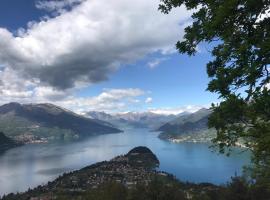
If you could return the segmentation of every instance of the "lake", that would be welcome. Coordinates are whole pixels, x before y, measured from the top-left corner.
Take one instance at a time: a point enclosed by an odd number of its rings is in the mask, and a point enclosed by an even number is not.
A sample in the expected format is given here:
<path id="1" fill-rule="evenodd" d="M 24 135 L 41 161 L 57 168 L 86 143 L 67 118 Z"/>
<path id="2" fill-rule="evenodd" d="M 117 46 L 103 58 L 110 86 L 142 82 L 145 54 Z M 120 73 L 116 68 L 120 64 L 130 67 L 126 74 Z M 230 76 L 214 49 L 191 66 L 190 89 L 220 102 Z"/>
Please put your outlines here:
<path id="1" fill-rule="evenodd" d="M 78 169 L 97 162 L 110 159 L 118 155 L 127 153 L 132 148 L 136 146 L 147 146 L 156 154 L 160 161 L 160 170 L 174 174 L 179 180 L 194 182 L 209 182 L 217 184 L 223 184 L 230 180 L 230 176 L 240 175 L 242 166 L 249 163 L 250 157 L 249 152 L 239 153 L 243 150 L 236 149 L 232 156 L 228 157 L 214 153 L 208 148 L 209 144 L 201 143 L 182 143 L 176 144 L 161 140 L 157 137 L 159 133 L 150 131 L 146 129 L 127 129 L 124 133 L 93 136 L 86 140 L 78 142 L 68 143 L 36 144 L 31 144 L 12 149 L 0 155 L 0 195 L 12 192 L 23 191 L 41 184 L 43 184 L 54 179 L 62 173 Z"/>

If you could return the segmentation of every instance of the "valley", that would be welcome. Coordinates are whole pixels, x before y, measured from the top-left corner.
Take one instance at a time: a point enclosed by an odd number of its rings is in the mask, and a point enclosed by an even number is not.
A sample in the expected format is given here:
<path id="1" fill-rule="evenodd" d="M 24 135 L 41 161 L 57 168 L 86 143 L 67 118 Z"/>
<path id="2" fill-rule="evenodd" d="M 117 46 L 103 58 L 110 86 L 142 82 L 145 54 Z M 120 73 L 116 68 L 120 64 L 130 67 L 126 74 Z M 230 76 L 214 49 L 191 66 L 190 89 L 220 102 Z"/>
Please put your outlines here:
<path id="1" fill-rule="evenodd" d="M 183 142 L 197 142 L 210 143 L 212 139 L 216 136 L 216 131 L 213 129 L 209 129 L 207 124 L 208 120 L 208 116 L 210 115 L 211 111 L 208 109 L 203 108 L 193 113 L 186 112 L 175 115 L 166 115 L 151 113 L 152 112 L 132 113 L 132 112 L 121 114 L 109 114 L 102 112 L 89 112 L 85 115 L 92 118 L 101 120 L 106 121 L 112 124 L 116 127 L 147 128 L 151 130 L 160 132 L 159 137 L 161 139 L 176 143 Z"/>

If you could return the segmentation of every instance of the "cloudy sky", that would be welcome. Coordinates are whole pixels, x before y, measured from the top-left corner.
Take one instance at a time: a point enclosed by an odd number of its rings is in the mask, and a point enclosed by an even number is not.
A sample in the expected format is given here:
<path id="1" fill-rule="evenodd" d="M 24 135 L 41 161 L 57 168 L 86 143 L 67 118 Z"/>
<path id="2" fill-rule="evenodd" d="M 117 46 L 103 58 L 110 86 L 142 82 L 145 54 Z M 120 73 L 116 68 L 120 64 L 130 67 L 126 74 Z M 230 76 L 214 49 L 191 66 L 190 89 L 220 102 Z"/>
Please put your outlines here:
<path id="1" fill-rule="evenodd" d="M 210 57 L 207 45 L 197 47 L 200 51 L 196 56 L 191 58 L 185 55 L 179 55 L 175 49 L 175 43 L 182 38 L 185 27 L 192 22 L 190 18 L 191 13 L 184 8 L 178 8 L 168 15 L 164 15 L 158 11 L 159 0 L 138 0 L 134 1 L 126 0 L 25 0 L 0 0 L 0 104 L 12 101 L 23 103 L 31 103 L 50 102 L 80 112 L 94 110 L 110 112 L 143 111 L 149 110 L 161 113 L 176 113 L 184 111 L 194 111 L 213 102 L 217 101 L 217 96 L 205 91 L 208 81 L 205 66 Z"/>

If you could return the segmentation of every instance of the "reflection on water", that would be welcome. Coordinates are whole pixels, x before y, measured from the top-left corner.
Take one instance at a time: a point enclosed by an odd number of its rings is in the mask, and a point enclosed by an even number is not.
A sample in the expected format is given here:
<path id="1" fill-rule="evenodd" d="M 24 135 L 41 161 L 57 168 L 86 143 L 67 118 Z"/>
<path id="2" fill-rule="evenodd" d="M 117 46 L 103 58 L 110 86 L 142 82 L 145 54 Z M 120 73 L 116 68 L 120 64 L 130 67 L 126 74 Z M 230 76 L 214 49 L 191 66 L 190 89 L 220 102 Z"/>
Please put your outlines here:
<path id="1" fill-rule="evenodd" d="M 158 157 L 161 163 L 160 169 L 172 173 L 178 178 L 184 181 L 201 182 L 210 182 L 218 184 L 227 182 L 235 173 L 240 174 L 242 165 L 249 163 L 249 156 L 247 152 L 243 154 L 235 153 L 230 157 L 219 155 L 212 153 L 207 144 L 197 144 L 189 143 L 175 144 L 160 140 L 157 136 L 159 133 L 150 132 L 145 129 L 128 130 L 123 133 L 104 135 L 92 137 L 85 141 L 70 143 L 38 144 L 27 145 L 10 150 L 0 156 L 0 195 L 11 192 L 24 191 L 30 187 L 34 187 L 40 184 L 44 184 L 48 181 L 52 180 L 61 174 L 70 171 L 81 168 L 99 161 L 108 160 L 117 155 L 127 153 L 131 148 L 141 145 L 149 147 Z"/>

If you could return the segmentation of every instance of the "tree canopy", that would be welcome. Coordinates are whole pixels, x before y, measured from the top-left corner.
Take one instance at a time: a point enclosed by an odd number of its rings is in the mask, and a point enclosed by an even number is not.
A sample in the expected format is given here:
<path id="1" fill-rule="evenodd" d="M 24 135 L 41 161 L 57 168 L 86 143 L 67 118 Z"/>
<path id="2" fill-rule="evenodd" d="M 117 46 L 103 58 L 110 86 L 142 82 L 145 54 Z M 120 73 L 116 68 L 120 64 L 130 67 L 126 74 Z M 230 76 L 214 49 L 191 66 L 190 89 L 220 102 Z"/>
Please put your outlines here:
<path id="1" fill-rule="evenodd" d="M 189 10 L 193 10 L 192 19 L 192 24 L 185 28 L 185 36 L 175 45 L 180 53 L 186 53 L 191 56 L 195 54 L 198 48 L 201 43 L 211 43 L 211 52 L 213 60 L 209 61 L 206 67 L 208 75 L 210 79 L 207 90 L 218 94 L 220 98 L 220 103 L 212 105 L 213 112 L 209 119 L 209 126 L 217 129 L 217 136 L 214 140 L 215 144 L 219 147 L 220 152 L 225 153 L 227 148 L 236 145 L 239 140 L 243 140 L 246 146 L 252 150 L 253 154 L 253 160 L 256 167 L 256 176 L 266 177 L 270 178 L 270 167 L 270 77 L 270 0 L 161 0 L 159 8 L 163 13 L 168 14 L 174 7 L 184 6 Z"/>

